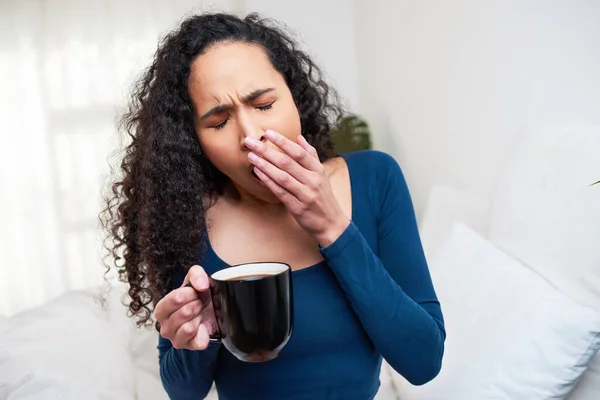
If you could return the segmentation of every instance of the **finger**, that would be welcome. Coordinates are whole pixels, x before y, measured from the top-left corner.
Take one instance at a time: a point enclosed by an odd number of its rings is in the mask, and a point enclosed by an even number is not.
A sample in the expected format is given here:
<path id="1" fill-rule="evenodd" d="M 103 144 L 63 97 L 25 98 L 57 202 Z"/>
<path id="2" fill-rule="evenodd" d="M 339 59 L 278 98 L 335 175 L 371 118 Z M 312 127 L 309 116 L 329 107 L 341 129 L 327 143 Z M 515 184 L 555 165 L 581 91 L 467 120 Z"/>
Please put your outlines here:
<path id="1" fill-rule="evenodd" d="M 205 271 L 202 267 L 198 265 L 193 265 L 189 270 L 181 286 L 186 286 L 188 283 L 192 285 L 193 288 L 200 292 L 206 291 L 209 287 L 209 280 L 207 275 Z"/>
<path id="2" fill-rule="evenodd" d="M 254 170 L 259 178 L 276 197 L 283 202 L 285 206 L 289 209 L 300 201 L 297 198 L 291 193 L 283 187 L 276 182 L 264 172 L 257 167 L 255 167 Z"/>
<path id="3" fill-rule="evenodd" d="M 314 182 L 316 177 L 314 172 L 305 170 L 304 182 L 299 181 L 288 173 L 280 169 L 266 160 L 262 159 L 255 160 L 255 171 L 261 180 L 282 200 L 288 197 L 287 193 L 291 194 L 292 198 L 289 198 L 289 202 L 294 202 L 294 200 L 302 202 L 311 202 L 314 198 L 314 192 L 311 190 L 316 186 Z M 268 179 L 276 184 L 268 186 Z M 267 178 L 261 178 L 260 173 Z"/>
<path id="4" fill-rule="evenodd" d="M 174 290 L 170 292 L 162 299 L 157 303 L 154 314 L 157 320 L 162 324 L 176 311 L 188 303 L 198 299 L 198 292 L 191 287 L 182 287 Z"/>
<path id="5" fill-rule="evenodd" d="M 208 346 L 210 339 L 209 329 L 205 323 L 200 323 L 197 329 L 194 337 L 190 340 L 189 345 L 191 349 L 198 350 L 205 350 Z"/>
<path id="6" fill-rule="evenodd" d="M 250 151 L 248 159 L 255 165 L 255 169 L 258 169 L 265 174 L 272 180 L 276 182 L 280 186 L 293 194 L 300 194 L 304 187 L 302 183 L 288 172 L 279 168 L 279 167 L 251 152 Z M 304 169 L 305 175 L 311 172 Z M 305 181 L 309 181 L 309 177 L 305 177 Z"/>
<path id="7" fill-rule="evenodd" d="M 179 327 L 175 332 L 171 340 L 175 348 L 187 348 L 191 347 L 190 342 L 194 339 L 197 334 L 198 329 L 201 323 L 201 318 L 197 317 L 192 320 L 187 322 Z"/>
<path id="8" fill-rule="evenodd" d="M 161 326 L 161 335 L 164 337 L 173 337 L 181 326 L 198 317 L 203 309 L 201 301 L 198 299 L 187 304 L 171 314 L 171 315 Z"/>
<path id="9" fill-rule="evenodd" d="M 317 150 L 311 145 L 308 142 L 304 137 L 303 135 L 299 135 L 297 141 L 300 146 L 315 158 L 319 161 L 319 158 Z"/>
<path id="10" fill-rule="evenodd" d="M 250 162 L 260 167 L 260 160 L 263 159 L 276 166 L 281 170 L 286 172 L 300 182 L 304 183 L 308 180 L 307 173 L 311 171 L 304 167 L 298 162 L 285 153 L 278 151 L 264 143 L 256 141 L 252 141 L 251 138 L 247 138 L 247 142 L 252 143 L 247 146 L 253 150 L 248 155 Z"/>
<path id="11" fill-rule="evenodd" d="M 269 140 L 280 148 L 293 159 L 305 168 L 314 171 L 319 171 L 320 163 L 317 156 L 316 159 L 312 154 L 297 143 L 287 138 L 279 133 L 272 130 L 267 130 L 265 134 Z"/>
<path id="12" fill-rule="evenodd" d="M 312 155 L 310 151 L 308 151 L 300 145 L 277 132 L 272 130 L 267 130 L 265 133 L 268 139 L 280 148 L 287 154 L 305 168 L 314 171 L 318 171 L 320 166 L 319 160 Z"/>

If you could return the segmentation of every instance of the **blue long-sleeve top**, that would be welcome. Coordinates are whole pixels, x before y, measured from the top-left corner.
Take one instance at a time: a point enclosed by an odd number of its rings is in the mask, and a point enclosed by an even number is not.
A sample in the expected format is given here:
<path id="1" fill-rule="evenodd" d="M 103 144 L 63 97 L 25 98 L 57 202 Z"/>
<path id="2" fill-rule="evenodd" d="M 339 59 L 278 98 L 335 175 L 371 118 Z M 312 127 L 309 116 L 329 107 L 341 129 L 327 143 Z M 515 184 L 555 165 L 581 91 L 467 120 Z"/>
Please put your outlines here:
<path id="1" fill-rule="evenodd" d="M 290 340 L 276 359 L 261 363 L 246 363 L 238 360 L 219 344 L 212 344 L 204 351 L 174 349 L 169 340 L 160 337 L 158 346 L 160 369 L 163 386 L 172 399 L 203 399 L 215 381 L 220 399 L 373 399 L 378 389 L 382 357 L 400 374 L 415 385 L 423 384 L 434 378 L 440 370 L 444 348 L 445 332 L 442 311 L 433 286 L 419 236 L 412 201 L 400 167 L 390 155 L 376 151 L 363 151 L 343 155 L 349 168 L 353 211 L 350 225 L 335 242 L 325 248 L 319 248 L 325 261 L 292 273 L 294 298 L 294 329 Z M 208 242 L 208 249 L 199 261 L 208 274 L 229 266 L 214 253 Z M 183 272 L 173 283 L 177 288 L 183 281 Z"/>

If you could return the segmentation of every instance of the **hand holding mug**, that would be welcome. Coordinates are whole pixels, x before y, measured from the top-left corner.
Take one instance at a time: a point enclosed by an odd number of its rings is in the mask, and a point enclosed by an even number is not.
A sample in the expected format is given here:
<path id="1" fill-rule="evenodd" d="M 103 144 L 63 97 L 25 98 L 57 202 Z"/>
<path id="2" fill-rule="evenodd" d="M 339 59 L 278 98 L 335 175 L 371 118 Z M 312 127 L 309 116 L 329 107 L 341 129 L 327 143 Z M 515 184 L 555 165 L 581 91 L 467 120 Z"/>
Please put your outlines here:
<path id="1" fill-rule="evenodd" d="M 160 332 L 161 336 L 170 340 L 174 347 L 178 349 L 203 350 L 207 348 L 211 336 L 218 333 L 209 286 L 209 279 L 202 267 L 194 265 L 189 270 L 181 287 L 172 291 L 157 303 L 155 310 L 155 316 L 160 325 Z"/>
<path id="2" fill-rule="evenodd" d="M 172 291 L 156 305 L 155 315 L 161 326 L 161 335 L 171 341 L 174 347 L 179 349 L 200 350 L 206 349 L 210 341 L 222 343 L 239 360 L 249 362 L 267 361 L 277 357 L 281 349 L 287 344 L 293 330 L 293 304 L 291 268 L 288 264 L 273 262 L 241 264 L 217 271 L 209 278 L 200 266 L 193 266 L 189 271 L 181 287 Z"/>

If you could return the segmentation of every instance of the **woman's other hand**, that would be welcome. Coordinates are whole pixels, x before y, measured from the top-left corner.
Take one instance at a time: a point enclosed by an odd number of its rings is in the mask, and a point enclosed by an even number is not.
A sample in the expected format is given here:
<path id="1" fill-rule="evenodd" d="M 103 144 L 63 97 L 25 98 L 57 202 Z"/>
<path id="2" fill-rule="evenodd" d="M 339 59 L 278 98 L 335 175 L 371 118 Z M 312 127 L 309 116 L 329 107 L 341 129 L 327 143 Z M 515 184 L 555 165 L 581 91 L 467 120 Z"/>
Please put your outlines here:
<path id="1" fill-rule="evenodd" d="M 266 133 L 267 138 L 283 151 L 280 152 L 262 142 L 250 137 L 246 138 L 245 144 L 252 150 L 247 157 L 255 167 L 255 171 L 260 180 L 279 198 L 301 226 L 305 230 L 323 247 L 330 245 L 341 235 L 351 222 L 344 214 L 334 194 L 324 167 L 320 161 L 316 150 L 300 135 L 295 143 L 277 132 L 268 129 Z"/>

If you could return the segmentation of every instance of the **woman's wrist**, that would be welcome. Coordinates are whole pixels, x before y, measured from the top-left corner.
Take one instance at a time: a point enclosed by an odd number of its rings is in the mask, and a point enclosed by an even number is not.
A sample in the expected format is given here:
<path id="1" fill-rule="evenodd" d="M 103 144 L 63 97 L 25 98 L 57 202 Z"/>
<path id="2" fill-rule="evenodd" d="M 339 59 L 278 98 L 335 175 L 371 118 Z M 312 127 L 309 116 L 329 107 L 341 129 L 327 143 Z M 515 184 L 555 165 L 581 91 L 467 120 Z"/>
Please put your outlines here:
<path id="1" fill-rule="evenodd" d="M 335 242 L 343 233 L 347 229 L 350 224 L 350 220 L 344 217 L 342 218 L 338 218 L 335 223 L 330 224 L 320 233 L 315 235 L 315 238 L 321 248 L 325 248 L 329 246 Z"/>

